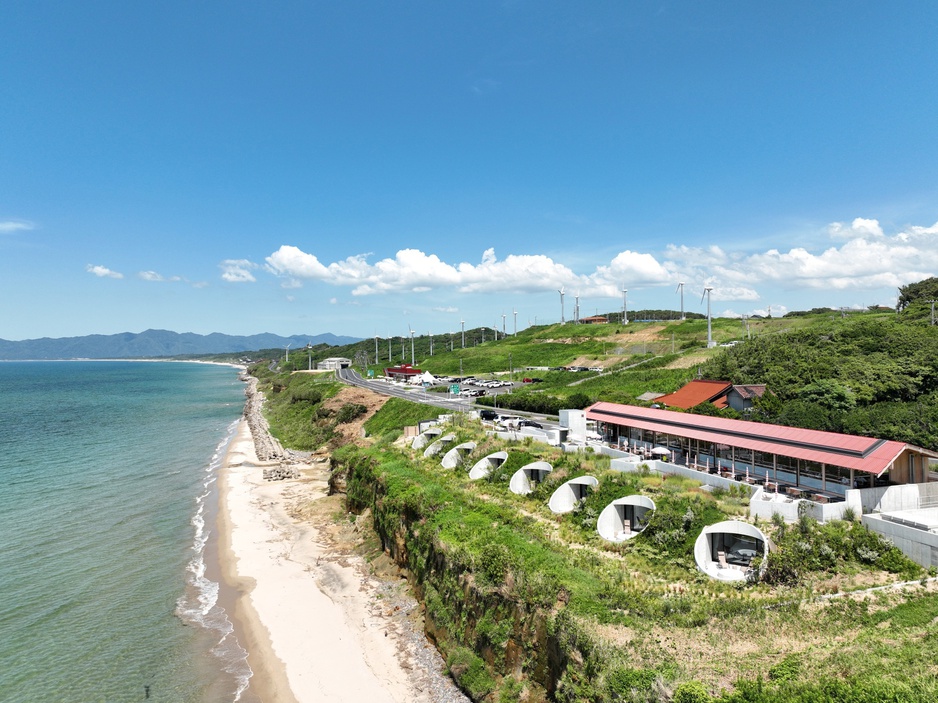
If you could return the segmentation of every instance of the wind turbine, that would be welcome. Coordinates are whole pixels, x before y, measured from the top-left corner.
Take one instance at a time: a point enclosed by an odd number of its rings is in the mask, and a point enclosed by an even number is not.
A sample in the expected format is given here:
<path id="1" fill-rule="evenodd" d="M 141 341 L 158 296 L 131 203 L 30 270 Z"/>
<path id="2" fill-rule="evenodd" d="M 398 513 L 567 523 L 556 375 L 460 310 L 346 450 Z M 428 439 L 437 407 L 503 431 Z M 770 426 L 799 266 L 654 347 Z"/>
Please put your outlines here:
<path id="1" fill-rule="evenodd" d="M 461 320 L 462 332 L 462 347 L 464 350 L 465 346 L 465 320 L 463 319 Z"/>
<path id="2" fill-rule="evenodd" d="M 285 353 L 286 351 L 285 358 L 285 362 L 286 364 L 289 360 L 289 349 L 292 344 L 292 343 L 293 342 L 289 343 L 285 346 Z"/>
<path id="3" fill-rule="evenodd" d="M 561 309 L 561 325 L 565 324 L 564 311 L 564 297 L 565 289 L 563 285 L 558 291 L 560 295 Z"/>
<path id="4" fill-rule="evenodd" d="M 685 282 L 681 281 L 678 285 L 676 291 L 680 291 L 681 307 L 681 320 L 684 321 L 685 319 L 684 304 L 684 290 Z"/>
<path id="5" fill-rule="evenodd" d="M 517 336 L 517 310 L 513 308 L 514 324 L 514 336 Z"/>
<path id="6" fill-rule="evenodd" d="M 506 331 L 505 327 L 506 323 L 506 314 L 502 312 L 502 320 L 503 326 L 502 324 L 502 329 L 503 339 L 506 335 Z"/>
<path id="7" fill-rule="evenodd" d="M 623 287 L 622 291 L 623 295 L 623 324 L 626 325 L 628 324 L 628 317 L 627 312 L 628 314 L 627 297 L 628 289 Z"/>
<path id="8" fill-rule="evenodd" d="M 575 325 L 579 323 L 579 289 L 575 295 L 574 321 Z"/>
<path id="9" fill-rule="evenodd" d="M 714 345 L 712 338 L 711 313 L 711 293 L 713 289 L 712 287 L 705 287 L 704 292 L 701 298 L 701 302 L 703 302 L 703 298 L 707 297 L 707 330 L 708 334 L 707 343 L 707 348 L 712 348 Z"/>
<path id="10" fill-rule="evenodd" d="M 414 331 L 408 322 L 408 327 L 410 335 L 411 341 L 411 366 L 414 366 L 415 362 L 414 343 Z"/>

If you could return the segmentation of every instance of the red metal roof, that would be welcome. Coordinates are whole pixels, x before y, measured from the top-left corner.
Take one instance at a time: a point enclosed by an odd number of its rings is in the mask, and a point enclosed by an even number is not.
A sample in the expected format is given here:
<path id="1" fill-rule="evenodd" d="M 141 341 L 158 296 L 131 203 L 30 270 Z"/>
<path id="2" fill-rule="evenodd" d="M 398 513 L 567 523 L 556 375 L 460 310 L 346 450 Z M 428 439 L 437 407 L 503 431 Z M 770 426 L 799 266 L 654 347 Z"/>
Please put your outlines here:
<path id="1" fill-rule="evenodd" d="M 658 398 L 656 402 L 669 406 L 684 409 L 688 409 L 705 402 L 712 402 L 718 407 L 726 407 L 726 399 L 719 396 L 724 396 L 733 387 L 730 383 L 723 381 L 699 380 L 693 380 L 675 392 Z"/>
<path id="2" fill-rule="evenodd" d="M 423 373 L 419 368 L 411 366 L 410 364 L 402 364 L 401 366 L 385 368 L 385 375 L 403 375 L 407 376 L 418 375 Z"/>
<path id="3" fill-rule="evenodd" d="M 875 474 L 885 472 L 907 446 L 905 443 L 874 438 L 707 416 L 604 402 L 599 402 L 586 409 L 587 419 L 683 437 L 802 459 Z"/>

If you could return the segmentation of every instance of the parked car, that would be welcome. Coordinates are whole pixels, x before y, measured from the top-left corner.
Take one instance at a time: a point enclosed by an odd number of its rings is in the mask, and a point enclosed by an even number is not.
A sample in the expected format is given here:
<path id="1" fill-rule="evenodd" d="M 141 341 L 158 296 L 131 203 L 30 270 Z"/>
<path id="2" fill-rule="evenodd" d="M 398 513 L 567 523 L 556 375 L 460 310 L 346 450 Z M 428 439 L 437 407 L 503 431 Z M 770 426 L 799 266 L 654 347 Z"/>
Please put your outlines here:
<path id="1" fill-rule="evenodd" d="M 543 429 L 543 425 L 533 420 L 529 420 L 525 419 L 518 422 L 519 429 L 521 427 L 530 427 L 538 429 Z"/>
<path id="2" fill-rule="evenodd" d="M 493 410 L 484 409 L 480 411 L 480 418 L 485 421 L 494 421 L 500 416 L 497 412 Z"/>

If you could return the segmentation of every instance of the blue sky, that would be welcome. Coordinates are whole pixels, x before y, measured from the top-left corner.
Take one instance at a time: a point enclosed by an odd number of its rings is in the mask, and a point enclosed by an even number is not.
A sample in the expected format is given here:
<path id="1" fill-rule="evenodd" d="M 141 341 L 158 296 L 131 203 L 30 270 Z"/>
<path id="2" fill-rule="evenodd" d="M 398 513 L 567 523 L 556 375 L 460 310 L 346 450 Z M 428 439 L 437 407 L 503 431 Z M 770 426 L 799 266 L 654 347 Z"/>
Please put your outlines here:
<path id="1" fill-rule="evenodd" d="M 710 285 L 714 314 L 748 314 L 812 308 L 895 304 L 896 286 L 938 274 L 938 5 L 932 2 L 402 2 L 10 2 L 0 9 L 0 339 L 21 339 L 166 328 L 181 332 L 390 335 L 496 325 L 559 321 L 562 285 L 569 320 L 578 291 L 582 315 L 621 309 L 624 286 L 630 308 L 679 308 L 678 283 L 685 282 L 685 309 L 705 313 L 701 290 Z"/>

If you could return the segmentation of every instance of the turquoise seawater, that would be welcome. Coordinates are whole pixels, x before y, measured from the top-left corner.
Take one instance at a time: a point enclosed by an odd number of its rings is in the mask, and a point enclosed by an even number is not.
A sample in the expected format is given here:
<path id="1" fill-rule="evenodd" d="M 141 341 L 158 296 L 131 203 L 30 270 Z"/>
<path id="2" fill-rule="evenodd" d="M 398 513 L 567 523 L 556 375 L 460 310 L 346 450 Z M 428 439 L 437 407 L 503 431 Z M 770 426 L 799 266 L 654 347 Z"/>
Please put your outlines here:
<path id="1" fill-rule="evenodd" d="M 242 411 L 244 387 L 235 368 L 202 364 L 88 361 L 88 362 L 0 362 L 0 700 L 20 703 L 156 701 L 207 703 L 239 700 L 250 672 L 225 612 L 216 601 L 218 587 L 205 573 L 206 543 L 212 536 L 216 506 L 215 471 Z"/>

